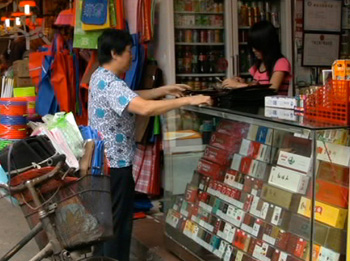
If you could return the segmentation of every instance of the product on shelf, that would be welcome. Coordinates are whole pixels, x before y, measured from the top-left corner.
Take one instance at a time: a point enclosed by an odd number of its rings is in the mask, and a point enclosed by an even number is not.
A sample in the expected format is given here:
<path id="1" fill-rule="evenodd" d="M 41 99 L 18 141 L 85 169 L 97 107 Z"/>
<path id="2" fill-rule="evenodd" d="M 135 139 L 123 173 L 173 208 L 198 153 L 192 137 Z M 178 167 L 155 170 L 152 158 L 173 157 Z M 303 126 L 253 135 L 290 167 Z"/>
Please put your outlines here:
<path id="1" fill-rule="evenodd" d="M 287 169 L 282 167 L 276 166 L 277 167 L 272 167 L 271 170 L 269 177 L 268 183 L 277 187 L 290 191 L 294 193 L 297 193 L 305 195 L 309 184 L 309 176 L 306 175 L 302 173 L 292 170 Z"/>
<path id="2" fill-rule="evenodd" d="M 315 201 L 315 218 L 316 220 L 337 228 L 343 229 L 346 223 L 348 211 L 347 209 L 338 208 L 318 201 Z M 298 209 L 298 213 L 305 216 L 310 218 L 311 214 L 311 200 L 305 197 L 301 197 L 300 204 Z"/>
<path id="3" fill-rule="evenodd" d="M 298 208 L 300 196 L 284 190 L 268 185 L 264 184 L 262 191 L 262 199 L 263 199 L 269 202 L 277 205 L 286 209 L 293 211 L 297 210 Z"/>

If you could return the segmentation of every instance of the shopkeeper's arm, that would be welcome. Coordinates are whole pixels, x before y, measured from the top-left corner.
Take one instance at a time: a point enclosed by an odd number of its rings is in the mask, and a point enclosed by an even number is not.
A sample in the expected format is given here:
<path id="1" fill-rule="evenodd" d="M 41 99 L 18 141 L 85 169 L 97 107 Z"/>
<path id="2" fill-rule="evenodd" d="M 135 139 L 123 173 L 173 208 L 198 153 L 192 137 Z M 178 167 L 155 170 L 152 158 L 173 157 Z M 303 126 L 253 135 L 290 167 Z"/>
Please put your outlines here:
<path id="1" fill-rule="evenodd" d="M 199 95 L 197 96 L 192 96 L 179 98 L 175 99 L 161 100 L 147 100 L 140 97 L 136 97 L 130 101 L 128 107 L 128 111 L 139 115 L 148 116 L 160 115 L 169 111 L 175 109 L 188 105 L 212 105 L 212 101 L 210 97 L 206 96 Z"/>
<path id="2" fill-rule="evenodd" d="M 177 97 L 183 97 L 183 92 L 191 89 L 191 87 L 187 85 L 183 84 L 171 84 L 173 85 L 168 85 L 148 90 L 143 90 L 135 91 L 139 96 L 146 100 L 152 100 L 162 98 L 166 96 L 167 95 L 171 95 Z"/>
<path id="3" fill-rule="evenodd" d="M 276 90 L 274 91 L 278 91 L 279 88 L 282 84 L 285 77 L 286 72 L 280 71 L 275 71 L 272 75 L 271 79 L 270 80 L 270 84 L 271 84 L 270 88 Z"/>

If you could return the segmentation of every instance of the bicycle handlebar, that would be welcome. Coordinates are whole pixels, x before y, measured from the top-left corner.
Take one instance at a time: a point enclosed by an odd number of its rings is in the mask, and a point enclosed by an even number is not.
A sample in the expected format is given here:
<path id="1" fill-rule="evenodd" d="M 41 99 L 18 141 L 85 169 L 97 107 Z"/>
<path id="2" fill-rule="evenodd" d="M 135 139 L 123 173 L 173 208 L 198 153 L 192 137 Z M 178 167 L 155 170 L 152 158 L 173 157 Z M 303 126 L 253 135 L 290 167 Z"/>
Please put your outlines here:
<path id="1" fill-rule="evenodd" d="M 6 190 L 11 194 L 20 192 L 28 188 L 29 183 L 30 184 L 33 186 L 35 186 L 48 180 L 52 178 L 59 173 L 61 168 L 62 168 L 64 161 L 60 161 L 55 167 L 53 170 L 46 174 L 42 176 L 31 179 L 19 185 L 13 186 L 7 185 L 9 184 L 0 183 L 0 188 L 2 188 Z"/>

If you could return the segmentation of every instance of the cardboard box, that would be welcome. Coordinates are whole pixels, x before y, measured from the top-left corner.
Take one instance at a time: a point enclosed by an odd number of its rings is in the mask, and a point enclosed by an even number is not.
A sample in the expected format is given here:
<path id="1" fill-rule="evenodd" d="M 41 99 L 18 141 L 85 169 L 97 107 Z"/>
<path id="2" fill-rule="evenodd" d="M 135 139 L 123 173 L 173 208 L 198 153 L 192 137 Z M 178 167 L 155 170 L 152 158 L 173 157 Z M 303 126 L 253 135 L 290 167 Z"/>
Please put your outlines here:
<path id="1" fill-rule="evenodd" d="M 24 59 L 22 60 L 18 60 L 13 62 L 13 68 L 14 76 L 20 77 L 22 78 L 26 78 L 30 77 L 29 70 L 29 59 Z"/>
<path id="2" fill-rule="evenodd" d="M 289 239 L 286 251 L 287 252 L 297 257 L 306 260 L 304 259 L 308 256 L 309 244 L 306 240 L 295 235 L 291 234 Z"/>
<path id="3" fill-rule="evenodd" d="M 271 204 L 268 210 L 266 218 L 266 221 L 274 225 L 279 227 L 284 230 L 288 230 L 289 225 L 291 218 L 291 212 L 281 208 L 282 207 L 276 206 Z"/>
<path id="4" fill-rule="evenodd" d="M 255 196 L 249 196 L 253 198 L 251 202 L 250 210 L 249 211 L 251 214 L 264 220 L 266 219 L 270 205 L 270 204 L 264 201 L 260 198 Z"/>
<path id="5" fill-rule="evenodd" d="M 334 205 L 341 208 L 348 208 L 348 201 L 349 191 L 348 187 L 344 187 L 337 184 L 325 181 L 320 179 L 316 179 L 316 186 L 315 190 L 316 194 L 316 200 L 318 200 L 324 202 L 328 204 Z M 308 192 L 308 196 L 311 198 L 312 193 L 311 186 L 310 187 Z"/>
<path id="6" fill-rule="evenodd" d="M 237 248 L 246 252 L 248 251 L 249 243 L 250 245 L 251 236 L 249 235 L 245 232 L 239 229 L 236 230 L 236 234 L 235 236 L 233 245 Z"/>
<path id="7" fill-rule="evenodd" d="M 245 175 L 234 170 L 229 169 L 226 173 L 224 182 L 230 186 L 236 188 L 240 190 L 242 190 L 244 185 L 245 179 Z"/>
<path id="8" fill-rule="evenodd" d="M 311 163 L 311 158 L 291 153 L 281 150 L 280 149 L 277 165 L 291 169 L 305 173 L 307 173 L 310 171 Z"/>
<path id="9" fill-rule="evenodd" d="M 200 173 L 206 176 L 213 178 L 214 180 L 218 180 L 222 181 L 224 178 L 221 166 L 215 163 L 202 159 L 198 162 L 197 171 Z"/>
<path id="10" fill-rule="evenodd" d="M 255 177 L 246 176 L 245 178 L 243 190 L 245 192 L 254 195 L 252 196 L 256 196 L 260 197 L 262 188 L 264 183 L 262 180 L 254 178 Z"/>
<path id="11" fill-rule="evenodd" d="M 31 87 L 33 86 L 32 79 L 29 77 L 19 77 L 15 76 L 14 79 L 14 86 L 17 87 Z"/>
<path id="12" fill-rule="evenodd" d="M 347 231 L 329 227 L 327 237 L 324 246 L 336 252 L 341 254 L 345 254 L 346 253 L 347 241 Z"/>
<path id="13" fill-rule="evenodd" d="M 217 148 L 225 150 L 230 153 L 233 153 L 239 150 L 240 144 L 240 139 L 237 139 L 231 135 L 223 134 L 224 133 L 214 132 L 216 133 L 212 134 L 210 142 L 210 145 Z"/>
<path id="14" fill-rule="evenodd" d="M 317 143 L 317 149 L 316 147 L 317 153 L 317 159 L 320 160 L 330 162 L 329 157 L 331 158 L 332 162 L 333 163 L 348 167 L 350 162 L 350 147 L 348 147 L 341 145 L 329 143 L 325 143 L 325 144 L 321 141 L 318 140 Z"/>
<path id="15" fill-rule="evenodd" d="M 259 240 L 258 240 L 255 245 L 252 256 L 256 258 L 261 261 L 270 261 L 276 249 L 272 247 L 263 241 Z"/>
<path id="16" fill-rule="evenodd" d="M 243 156 L 238 154 L 234 154 L 231 165 L 231 169 L 233 170 L 240 171 L 241 161 L 243 157 Z"/>
<path id="17" fill-rule="evenodd" d="M 229 135 L 233 135 L 237 137 L 246 137 L 244 136 L 248 133 L 250 124 L 241 122 L 237 122 L 228 120 L 221 120 L 216 130 L 218 132 Z"/>
<path id="18" fill-rule="evenodd" d="M 272 142 L 272 138 L 273 130 L 263 126 L 259 126 L 258 129 L 256 139 L 256 141 L 267 145 L 271 145 Z"/>
<path id="19" fill-rule="evenodd" d="M 350 170 L 349 172 L 349 167 L 345 166 L 343 166 L 328 162 L 320 161 L 318 168 L 318 171 L 317 178 L 336 183 L 343 186 L 349 186 L 349 176 Z"/>
<path id="20" fill-rule="evenodd" d="M 343 209 L 328 205 L 324 203 L 317 201 L 315 201 L 315 218 L 316 220 L 334 227 L 337 228 L 343 229 L 345 226 L 347 218 L 348 211 L 347 209 Z M 311 217 L 311 200 L 305 197 L 301 197 L 300 204 L 298 209 L 298 213 L 307 217 Z"/>
<path id="21" fill-rule="evenodd" d="M 294 234 L 304 238 L 308 240 L 310 240 L 311 236 L 311 225 L 312 223 L 310 219 L 301 216 L 296 214 L 292 214 L 289 226 L 288 231 Z M 315 229 L 315 242 L 318 243 L 322 244 L 323 243 L 316 240 L 318 236 L 322 239 L 323 237 L 325 241 L 325 239 L 328 231 L 326 227 L 326 229 L 319 229 L 324 227 L 322 227 L 321 226 L 320 228 L 316 227 L 316 222 L 314 227 Z"/>
<path id="22" fill-rule="evenodd" d="M 296 193 L 305 194 L 308 186 L 309 181 L 309 177 L 305 174 L 295 171 L 281 167 L 276 166 L 278 167 L 272 167 L 268 182 L 268 183 L 273 185 L 282 189 L 288 190 L 294 193 Z"/>
<path id="23" fill-rule="evenodd" d="M 338 261 L 340 257 L 340 254 L 333 251 L 322 246 L 321 246 L 318 257 L 318 260 L 316 261 Z"/>
<path id="24" fill-rule="evenodd" d="M 251 124 L 249 128 L 249 130 L 247 134 L 247 139 L 252 140 L 256 140 L 258 130 L 259 126 L 252 124 Z"/>
<path id="25" fill-rule="evenodd" d="M 265 184 L 263 187 L 261 197 L 265 200 L 271 203 L 292 211 L 292 212 L 297 210 L 299 205 L 300 197 L 299 195 L 291 193 L 292 192 L 287 191 L 268 185 Z"/>
<path id="26" fill-rule="evenodd" d="M 241 229 L 246 232 L 252 235 L 257 238 L 261 239 L 262 237 L 263 229 L 265 224 L 264 223 L 261 219 L 256 218 L 249 214 L 246 214 L 244 217 L 243 222 L 241 226 Z"/>
<path id="27" fill-rule="evenodd" d="M 226 151 L 215 147 L 209 146 L 207 146 L 204 152 L 203 158 L 210 161 L 226 167 L 228 165 L 230 158 L 230 154 Z"/>
<path id="28" fill-rule="evenodd" d="M 292 98 L 284 96 L 277 95 L 275 96 L 266 96 L 265 99 L 265 107 L 270 107 L 288 109 L 294 109 L 297 103 L 295 98 Z"/>

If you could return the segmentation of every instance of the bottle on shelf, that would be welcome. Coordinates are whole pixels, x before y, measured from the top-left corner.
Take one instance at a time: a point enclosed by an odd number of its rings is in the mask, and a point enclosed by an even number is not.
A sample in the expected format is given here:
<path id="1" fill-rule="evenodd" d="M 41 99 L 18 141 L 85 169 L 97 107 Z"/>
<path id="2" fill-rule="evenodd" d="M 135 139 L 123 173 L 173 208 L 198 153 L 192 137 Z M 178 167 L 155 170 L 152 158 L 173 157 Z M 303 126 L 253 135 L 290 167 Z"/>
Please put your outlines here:
<path id="1" fill-rule="evenodd" d="M 200 41 L 200 35 L 198 30 L 193 30 L 192 35 L 192 42 L 197 43 L 201 42 Z"/>
<path id="2" fill-rule="evenodd" d="M 192 3 L 192 10 L 195 12 L 200 12 L 200 1 L 198 0 L 193 0 Z"/>
<path id="3" fill-rule="evenodd" d="M 188 77 L 187 85 L 189 85 L 193 90 L 194 86 L 194 82 L 192 77 Z"/>
<path id="4" fill-rule="evenodd" d="M 279 27 L 279 23 L 278 14 L 276 8 L 273 8 L 271 14 L 271 22 L 276 28 Z"/>
<path id="5" fill-rule="evenodd" d="M 196 46 L 193 46 L 192 53 L 192 73 L 198 73 L 198 51 Z"/>
<path id="6" fill-rule="evenodd" d="M 271 17 L 270 4 L 271 3 L 267 2 L 265 4 L 265 16 L 267 21 L 271 21 Z"/>
<path id="7" fill-rule="evenodd" d="M 252 3 L 253 7 L 253 17 L 254 23 L 258 23 L 260 20 L 260 11 L 257 3 L 255 2 Z"/>
<path id="8" fill-rule="evenodd" d="M 248 13 L 248 5 L 246 4 L 242 4 L 241 9 L 241 22 L 242 22 L 241 26 L 248 26 L 249 22 Z"/>
<path id="9" fill-rule="evenodd" d="M 183 73 L 184 71 L 184 63 L 183 50 L 182 46 L 178 46 L 176 54 L 177 56 L 176 60 L 176 64 L 177 72 L 179 73 Z"/>
<path id="10" fill-rule="evenodd" d="M 207 73 L 207 56 L 204 50 L 202 48 L 199 53 L 199 57 L 198 62 L 199 73 Z"/>
<path id="11" fill-rule="evenodd" d="M 201 89 L 204 90 L 208 89 L 208 85 L 207 78 L 203 77 L 201 83 Z"/>
<path id="12" fill-rule="evenodd" d="M 216 39 L 215 34 L 216 34 L 215 30 L 208 30 L 208 43 L 213 43 L 217 42 L 215 41 Z"/>
<path id="13" fill-rule="evenodd" d="M 200 42 L 203 43 L 207 43 L 208 41 L 208 34 L 207 30 L 200 30 Z"/>
<path id="14" fill-rule="evenodd" d="M 208 57 L 208 73 L 215 73 L 216 71 L 216 66 L 215 59 L 214 50 L 210 50 Z"/>
<path id="15" fill-rule="evenodd" d="M 201 88 L 201 83 L 198 77 L 196 77 L 194 81 L 194 90 L 200 90 Z"/>
<path id="16" fill-rule="evenodd" d="M 206 0 L 200 0 L 200 12 L 207 12 L 207 4 Z"/>
<path id="17" fill-rule="evenodd" d="M 192 69 L 192 54 L 189 46 L 186 46 L 186 49 L 184 57 L 184 61 L 183 64 L 184 62 L 183 68 L 184 66 L 184 72 L 187 73 L 191 73 Z"/>
<path id="18" fill-rule="evenodd" d="M 185 0 L 185 11 L 190 12 L 194 11 L 192 9 L 192 1 L 190 0 Z"/>
<path id="19" fill-rule="evenodd" d="M 179 42 L 183 42 L 184 41 L 184 37 L 183 30 L 179 30 L 179 28 L 176 32 L 176 41 Z"/>
<path id="20" fill-rule="evenodd" d="M 185 10 L 185 4 L 184 0 L 177 0 L 175 3 L 175 10 L 180 12 Z"/>
<path id="21" fill-rule="evenodd" d="M 213 78 L 211 77 L 209 77 L 207 83 L 207 88 L 210 89 L 214 89 L 213 82 L 214 84 Z"/>

